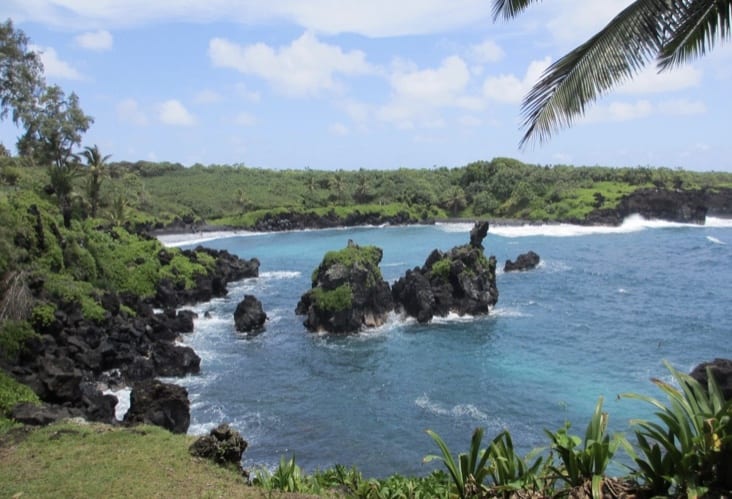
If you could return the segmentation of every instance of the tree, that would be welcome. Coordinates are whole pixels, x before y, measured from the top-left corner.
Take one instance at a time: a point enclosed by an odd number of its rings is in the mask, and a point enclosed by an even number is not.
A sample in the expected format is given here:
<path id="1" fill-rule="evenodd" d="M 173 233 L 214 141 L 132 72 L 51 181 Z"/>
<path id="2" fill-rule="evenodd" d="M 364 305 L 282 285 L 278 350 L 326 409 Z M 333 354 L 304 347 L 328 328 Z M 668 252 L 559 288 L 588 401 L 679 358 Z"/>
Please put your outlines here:
<path id="1" fill-rule="evenodd" d="M 97 210 L 99 202 L 100 192 L 102 182 L 107 175 L 105 162 L 112 156 L 110 155 L 102 156 L 97 145 L 85 147 L 81 154 L 85 159 L 88 170 L 87 175 L 87 193 L 91 207 L 91 215 L 94 219 L 97 215 Z"/>
<path id="2" fill-rule="evenodd" d="M 14 29 L 11 19 L 9 19 L 0 25 L 0 120 L 6 119 L 9 113 L 14 124 L 23 124 L 23 117 L 28 115 L 28 109 L 33 106 L 45 85 L 43 77 L 43 67 L 39 55 L 28 49 L 29 39 L 22 31 Z"/>
<path id="3" fill-rule="evenodd" d="M 73 92 L 67 99 L 61 87 L 54 85 L 45 88 L 35 105 L 28 109 L 21 118 L 26 127 L 26 132 L 18 141 L 18 150 L 21 155 L 31 156 L 38 163 L 49 166 L 49 175 L 52 188 L 57 197 L 66 228 L 70 225 L 71 213 L 71 195 L 73 188 L 73 179 L 79 175 L 79 162 L 72 149 L 81 143 L 81 136 L 89 127 L 93 121 L 91 117 L 84 114 L 79 105 L 78 97 Z"/>
<path id="4" fill-rule="evenodd" d="M 703 55 L 719 41 L 730 39 L 732 20 L 732 0 L 635 0 L 594 36 L 552 64 L 528 93 L 522 104 L 523 124 L 526 131 L 520 143 L 521 148 L 532 139 L 543 143 L 558 129 L 571 125 L 575 118 L 583 114 L 587 105 L 614 86 L 631 78 L 654 59 L 660 71 L 668 70 Z M 536 0 L 494 0 L 494 17 L 513 18 Z"/>

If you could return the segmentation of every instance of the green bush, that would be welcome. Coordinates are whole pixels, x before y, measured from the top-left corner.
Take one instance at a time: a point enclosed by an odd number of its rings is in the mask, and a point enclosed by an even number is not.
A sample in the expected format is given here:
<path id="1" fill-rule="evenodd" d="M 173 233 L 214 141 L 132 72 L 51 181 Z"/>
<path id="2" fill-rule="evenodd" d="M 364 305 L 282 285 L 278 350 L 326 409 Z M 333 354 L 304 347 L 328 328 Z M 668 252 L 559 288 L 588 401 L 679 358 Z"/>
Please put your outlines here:
<path id="1" fill-rule="evenodd" d="M 311 290 L 311 297 L 315 307 L 321 310 L 331 312 L 336 312 L 349 309 L 352 305 L 352 289 L 347 283 L 332 290 L 324 290 L 321 288 L 315 288 Z"/>
<path id="2" fill-rule="evenodd" d="M 6 320 L 0 324 L 0 356 L 9 359 L 13 359 L 22 351 L 27 340 L 37 335 L 30 324 L 26 321 L 10 320 Z"/>
<path id="3" fill-rule="evenodd" d="M 7 427 L 7 421 L 1 421 L 8 417 L 13 407 L 19 403 L 26 402 L 35 403 L 39 402 L 38 396 L 27 386 L 19 383 L 9 376 L 4 371 L 0 370 L 0 428 Z"/>

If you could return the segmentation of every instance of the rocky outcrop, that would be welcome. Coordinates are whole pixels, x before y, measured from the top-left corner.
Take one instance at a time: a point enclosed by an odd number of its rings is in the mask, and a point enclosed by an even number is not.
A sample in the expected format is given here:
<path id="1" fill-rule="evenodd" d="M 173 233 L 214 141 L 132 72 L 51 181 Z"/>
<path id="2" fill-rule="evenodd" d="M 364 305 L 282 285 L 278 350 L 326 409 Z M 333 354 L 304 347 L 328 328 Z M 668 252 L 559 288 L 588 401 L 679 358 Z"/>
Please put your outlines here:
<path id="1" fill-rule="evenodd" d="M 726 200 L 731 207 L 729 200 L 732 196 L 723 196 L 719 194 L 715 197 L 710 193 L 703 190 L 673 190 L 654 188 L 637 190 L 623 197 L 615 208 L 594 210 L 583 220 L 576 220 L 576 222 L 597 225 L 620 225 L 624 219 L 633 214 L 638 214 L 647 219 L 657 219 L 681 223 L 704 224 L 711 202 L 720 207 L 719 211 L 723 211 Z"/>
<path id="2" fill-rule="evenodd" d="M 455 247 L 446 253 L 436 249 L 431 253 L 422 267 L 410 270 L 392 286 L 392 292 L 397 310 L 415 318 L 421 323 L 430 322 L 434 316 L 445 316 L 452 312 L 461 315 L 483 315 L 489 313 L 489 307 L 497 303 L 498 295 L 495 276 L 496 268 L 496 257 L 485 258 L 482 242 L 488 230 L 488 222 L 478 222 L 471 231 L 470 244 Z"/>
<path id="3" fill-rule="evenodd" d="M 530 250 L 529 252 L 521 254 L 517 257 L 515 261 L 507 260 L 504 265 L 504 272 L 525 271 L 536 268 L 540 262 L 540 258 L 538 254 Z"/>
<path id="4" fill-rule="evenodd" d="M 137 383 L 133 386 L 130 396 L 130 407 L 124 418 L 124 423 L 129 425 L 140 424 L 150 424 L 160 426 L 174 433 L 186 433 L 190 422 L 190 405 L 187 390 L 182 387 L 152 379 Z"/>
<path id="5" fill-rule="evenodd" d="M 292 212 L 272 214 L 268 213 L 254 224 L 252 230 L 266 232 L 329 228 L 349 226 L 347 227 L 371 225 L 400 225 L 420 223 L 435 223 L 432 219 L 425 219 L 419 220 L 412 217 L 406 212 L 400 212 L 392 216 L 369 212 L 363 213 L 357 210 L 345 217 L 340 216 L 332 210 L 323 215 L 312 212 Z"/>
<path id="6" fill-rule="evenodd" d="M 78 417 L 83 417 L 83 413 L 80 409 L 64 407 L 59 405 L 44 403 L 37 404 L 25 402 L 16 405 L 11 409 L 10 417 L 19 423 L 34 426 L 42 426 L 66 419 Z"/>
<path id="7" fill-rule="evenodd" d="M 115 397 L 101 393 L 105 385 L 123 386 L 160 376 L 180 376 L 200 372 L 200 359 L 192 348 L 175 343 L 180 335 L 192 331 L 195 313 L 186 310 L 176 311 L 175 306 L 200 298 L 226 295 L 226 282 L 258 275 L 259 262 L 255 259 L 243 260 L 224 251 L 201 250 L 215 258 L 215 265 L 208 274 L 199 278 L 198 282 L 202 287 L 199 291 L 173 288 L 163 292 L 165 285 L 159 286 L 156 297 L 143 299 L 135 295 L 107 293 L 98 298 L 106 313 L 103 318 L 85 319 L 80 302 L 56 302 L 46 295 L 35 297 L 56 307 L 51 315 L 35 319 L 32 325 L 37 334 L 28 340 L 19 354 L 11 361 L 0 358 L 3 368 L 20 382 L 30 386 L 43 402 L 68 409 L 74 416 L 79 415 L 93 421 L 114 422 Z M 163 261 L 170 256 L 165 249 L 157 257 Z M 32 289 L 43 290 L 42 276 Z M 57 413 L 65 415 L 67 411 L 58 409 Z M 35 419 L 41 421 L 50 418 L 43 416 Z M 193 253 L 186 253 L 193 259 Z"/>
<path id="8" fill-rule="evenodd" d="M 189 452 L 193 456 L 211 460 L 218 464 L 226 466 L 233 465 L 241 471 L 241 462 L 242 456 L 248 445 L 239 432 L 233 429 L 227 423 L 223 423 L 210 431 L 209 435 L 199 437 L 189 448 Z"/>
<path id="9" fill-rule="evenodd" d="M 696 366 L 690 374 L 692 378 L 696 379 L 705 389 L 708 383 L 707 368 L 709 368 L 724 396 L 728 400 L 732 400 L 732 360 L 728 359 L 717 358 L 710 362 L 705 362 Z"/>
<path id="10" fill-rule="evenodd" d="M 214 298 L 225 296 L 227 292 L 226 283 L 248 278 L 258 277 L 260 263 L 258 259 L 254 258 L 247 260 L 241 259 L 225 250 L 217 250 L 199 246 L 193 250 L 185 250 L 181 252 L 195 263 L 198 258 L 198 254 L 203 253 L 215 259 L 215 268 L 205 275 L 196 276 L 194 287 L 187 289 L 175 285 L 170 280 L 164 279 L 158 284 L 155 299 L 156 305 L 165 308 L 175 308 L 187 304 L 209 301 Z M 162 250 L 157 256 L 162 263 L 171 256 L 166 250 Z"/>
<path id="11" fill-rule="evenodd" d="M 361 247 L 351 241 L 344 250 L 328 252 L 314 274 L 311 289 L 303 294 L 296 308 L 296 314 L 305 315 L 304 325 L 311 331 L 323 331 L 335 333 L 353 333 L 365 327 L 375 327 L 381 325 L 386 321 L 387 315 L 393 308 L 393 302 L 388 283 L 384 281 L 378 266 L 383 256 L 382 249 L 372 246 Z"/>
<path id="12" fill-rule="evenodd" d="M 263 309 L 262 304 L 254 295 L 245 295 L 243 299 L 237 306 L 234 315 L 235 327 L 237 331 L 247 333 L 256 333 L 263 330 L 267 316 Z"/>

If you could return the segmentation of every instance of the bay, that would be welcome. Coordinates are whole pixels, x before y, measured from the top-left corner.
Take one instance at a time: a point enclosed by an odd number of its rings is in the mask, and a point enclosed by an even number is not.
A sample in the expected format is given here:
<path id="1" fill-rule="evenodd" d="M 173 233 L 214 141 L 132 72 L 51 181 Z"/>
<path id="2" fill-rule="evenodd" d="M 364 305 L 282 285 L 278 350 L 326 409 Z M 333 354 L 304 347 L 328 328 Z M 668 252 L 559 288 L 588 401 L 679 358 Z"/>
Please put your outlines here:
<path id="1" fill-rule="evenodd" d="M 343 337 L 308 333 L 293 309 L 310 284 L 311 274 L 327 251 L 344 248 L 350 239 L 361 245 L 374 245 L 383 249 L 382 274 L 391 283 L 408 269 L 421 265 L 434 247 L 444 250 L 469 241 L 470 224 L 440 224 L 433 226 L 377 227 L 261 234 L 230 233 L 161 239 L 168 244 L 190 247 L 200 244 L 261 261 L 260 277 L 232 284 L 227 297 L 193 307 L 198 314 L 194 332 L 181 339 L 202 357 L 201 374 L 173 381 L 187 387 L 192 403 L 190 433 L 200 434 L 224 420 L 238 429 L 250 444 L 243 461 L 244 467 L 276 466 L 281 456 L 293 456 L 307 472 L 339 464 L 356 466 L 367 476 L 383 477 L 394 473 L 423 475 L 435 466 L 422 464 L 423 456 L 438 451 L 424 430 L 431 429 L 440 434 L 454 451 L 466 450 L 474 427 L 485 427 L 488 439 L 507 428 L 521 452 L 548 445 L 543 429 L 555 430 L 570 421 L 574 433 L 582 435 L 598 398 L 603 397 L 612 430 L 628 432 L 629 418 L 652 417 L 649 406 L 617 396 L 627 391 L 663 397 L 649 380 L 653 377 L 671 380 L 663 360 L 686 372 L 702 361 L 732 356 L 732 221 L 709 218 L 706 226 L 691 226 L 631 218 L 618 228 L 560 225 L 494 226 L 484 242 L 486 255 L 496 255 L 499 264 L 531 249 L 543 258 L 539 268 L 528 273 L 498 273 L 499 302 L 489 316 L 476 318 L 452 316 L 423 326 L 395 315 L 380 329 Z M 233 310 L 245 294 L 255 294 L 262 302 L 269 319 L 264 333 L 251 339 L 234 331 Z"/>

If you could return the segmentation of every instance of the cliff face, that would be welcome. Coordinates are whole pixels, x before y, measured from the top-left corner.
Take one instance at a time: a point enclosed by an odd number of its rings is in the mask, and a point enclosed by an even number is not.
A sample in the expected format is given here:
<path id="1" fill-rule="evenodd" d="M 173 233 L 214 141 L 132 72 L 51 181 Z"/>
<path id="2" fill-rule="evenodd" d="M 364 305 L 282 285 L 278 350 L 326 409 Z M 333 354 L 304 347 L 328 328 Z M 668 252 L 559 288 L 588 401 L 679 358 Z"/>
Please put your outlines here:
<path id="1" fill-rule="evenodd" d="M 627 217 L 634 214 L 638 214 L 648 219 L 658 219 L 683 223 L 704 224 L 707 215 L 726 216 L 732 216 L 732 189 L 718 189 L 714 191 L 704 190 L 670 190 L 653 188 L 638 190 L 622 198 L 617 207 L 613 209 L 598 209 L 589 214 L 585 220 L 578 222 L 594 225 L 619 225 Z"/>

